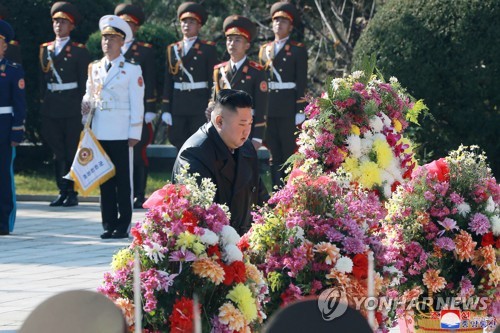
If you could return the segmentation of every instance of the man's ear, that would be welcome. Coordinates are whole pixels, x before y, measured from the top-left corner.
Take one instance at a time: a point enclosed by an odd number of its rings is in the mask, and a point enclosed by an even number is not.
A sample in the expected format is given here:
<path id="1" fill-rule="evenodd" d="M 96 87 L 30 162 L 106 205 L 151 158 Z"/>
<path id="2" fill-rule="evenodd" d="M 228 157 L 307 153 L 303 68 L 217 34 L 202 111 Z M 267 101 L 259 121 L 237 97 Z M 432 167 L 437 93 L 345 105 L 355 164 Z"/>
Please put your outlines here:
<path id="1" fill-rule="evenodd" d="M 218 114 L 215 118 L 215 124 L 217 128 L 221 128 L 222 127 L 223 119 L 221 114 Z"/>

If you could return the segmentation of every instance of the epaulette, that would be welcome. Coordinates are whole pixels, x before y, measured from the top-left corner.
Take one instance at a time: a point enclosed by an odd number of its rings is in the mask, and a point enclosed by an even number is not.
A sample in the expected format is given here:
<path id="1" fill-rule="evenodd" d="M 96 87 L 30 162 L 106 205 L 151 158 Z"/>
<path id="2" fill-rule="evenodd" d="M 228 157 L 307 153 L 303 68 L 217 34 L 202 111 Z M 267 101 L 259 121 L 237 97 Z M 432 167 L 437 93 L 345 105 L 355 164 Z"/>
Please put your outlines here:
<path id="1" fill-rule="evenodd" d="M 11 62 L 9 61 L 8 60 L 7 65 L 14 68 L 20 68 L 21 66 L 21 64 L 15 62 Z"/>
<path id="2" fill-rule="evenodd" d="M 12 40 L 8 43 L 11 45 L 16 45 L 16 46 L 20 44 L 19 41 L 13 40 Z"/>
<path id="3" fill-rule="evenodd" d="M 72 42 L 72 44 L 73 46 L 85 49 L 86 48 L 85 44 L 74 42 Z"/>
<path id="4" fill-rule="evenodd" d="M 125 62 L 129 64 L 136 65 L 136 66 L 141 64 L 135 62 L 131 62 L 131 61 L 126 59 Z"/>
<path id="5" fill-rule="evenodd" d="M 199 41 L 203 44 L 209 45 L 213 45 L 212 46 L 216 45 L 216 43 L 212 41 L 202 40 Z"/>
<path id="6" fill-rule="evenodd" d="M 299 42 L 293 41 L 294 40 L 290 41 L 290 44 L 294 46 L 300 47 L 304 47 L 304 44 Z"/>
<path id="7" fill-rule="evenodd" d="M 250 66 L 259 70 L 263 70 L 264 68 L 263 66 L 258 63 L 253 61 L 249 61 L 249 64 Z"/>
<path id="8" fill-rule="evenodd" d="M 268 42 L 266 43 L 261 45 L 260 48 L 262 48 L 266 47 L 270 45 L 272 45 L 273 42 Z"/>
<path id="9" fill-rule="evenodd" d="M 40 45 L 40 47 L 45 47 L 53 44 L 55 42 L 51 41 L 50 42 L 46 42 Z"/>
<path id="10" fill-rule="evenodd" d="M 152 48 L 153 46 L 153 45 L 149 43 L 143 42 L 138 41 L 137 43 L 140 47 L 141 46 L 148 48 Z"/>
<path id="11" fill-rule="evenodd" d="M 228 61 L 221 63 L 214 66 L 214 69 L 218 69 L 227 65 Z"/>

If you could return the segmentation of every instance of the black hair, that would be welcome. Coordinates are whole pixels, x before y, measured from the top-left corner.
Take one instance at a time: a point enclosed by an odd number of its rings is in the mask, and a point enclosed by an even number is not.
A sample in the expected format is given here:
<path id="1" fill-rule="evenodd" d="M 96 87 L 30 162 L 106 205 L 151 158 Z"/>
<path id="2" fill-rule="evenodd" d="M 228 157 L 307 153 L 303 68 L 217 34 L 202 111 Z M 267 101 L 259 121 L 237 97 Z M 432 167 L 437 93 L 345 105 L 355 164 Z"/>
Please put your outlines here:
<path id="1" fill-rule="evenodd" d="M 214 109 L 217 109 L 223 107 L 231 111 L 236 112 L 236 108 L 243 108 L 252 107 L 252 97 L 247 93 L 241 90 L 228 89 L 220 90 L 216 97 Z"/>

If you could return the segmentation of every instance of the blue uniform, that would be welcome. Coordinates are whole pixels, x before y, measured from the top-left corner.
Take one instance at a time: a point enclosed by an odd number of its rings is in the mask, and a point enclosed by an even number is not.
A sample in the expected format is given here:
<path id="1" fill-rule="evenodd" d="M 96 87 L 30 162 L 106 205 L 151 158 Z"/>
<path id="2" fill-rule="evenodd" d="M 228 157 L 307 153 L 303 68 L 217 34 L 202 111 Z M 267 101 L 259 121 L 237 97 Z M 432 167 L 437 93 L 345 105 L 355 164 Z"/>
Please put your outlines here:
<path id="1" fill-rule="evenodd" d="M 13 163 L 15 156 L 15 148 L 10 144 L 13 142 L 21 142 L 24 134 L 24 122 L 26 115 L 24 71 L 21 65 L 11 62 L 5 58 L 0 61 L 0 232 L 5 233 L 12 232 L 14 228 L 15 216 L 16 209 L 15 202 L 15 194 L 13 170 Z"/>

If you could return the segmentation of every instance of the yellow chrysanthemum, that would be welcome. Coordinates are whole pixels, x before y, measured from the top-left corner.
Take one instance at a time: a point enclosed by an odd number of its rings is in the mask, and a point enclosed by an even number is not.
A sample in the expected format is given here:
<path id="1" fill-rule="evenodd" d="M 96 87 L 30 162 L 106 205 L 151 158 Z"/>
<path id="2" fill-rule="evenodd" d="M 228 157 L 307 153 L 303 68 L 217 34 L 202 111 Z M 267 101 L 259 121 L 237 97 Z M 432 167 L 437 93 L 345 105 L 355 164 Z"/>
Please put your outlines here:
<path id="1" fill-rule="evenodd" d="M 230 303 L 224 303 L 219 309 L 219 321 L 223 324 L 227 325 L 231 331 L 240 331 L 245 325 L 245 319 L 242 313 L 237 309 Z"/>
<path id="2" fill-rule="evenodd" d="M 393 121 L 394 128 L 398 133 L 402 131 L 402 125 L 400 121 L 398 119 L 394 118 Z"/>
<path id="3" fill-rule="evenodd" d="M 205 251 L 205 247 L 202 243 L 198 242 L 194 242 L 191 247 L 194 253 L 198 256 L 204 252 Z"/>
<path id="4" fill-rule="evenodd" d="M 194 243 L 199 240 L 197 236 L 191 233 L 187 232 L 184 232 L 179 235 L 176 243 L 176 247 L 177 249 L 181 249 L 192 248 Z"/>
<path id="5" fill-rule="evenodd" d="M 387 141 L 378 139 L 373 142 L 373 150 L 375 151 L 377 158 L 377 163 L 382 169 L 386 169 L 390 164 L 393 159 L 393 155 L 390 147 Z"/>
<path id="6" fill-rule="evenodd" d="M 360 129 L 359 127 L 355 125 L 351 125 L 351 133 L 352 133 L 359 136 L 360 134 Z"/>
<path id="7" fill-rule="evenodd" d="M 380 170 L 377 164 L 371 161 L 367 161 L 360 164 L 359 170 L 360 174 L 358 179 L 359 183 L 364 187 L 370 189 L 375 185 L 381 185 L 382 179 Z"/>
<path id="8" fill-rule="evenodd" d="M 344 161 L 342 165 L 343 168 L 352 175 L 354 179 L 359 177 L 360 176 L 359 169 L 358 161 L 356 158 L 352 157 L 347 157 Z"/>
<path id="9" fill-rule="evenodd" d="M 112 269 L 115 271 L 120 269 L 125 268 L 130 261 L 134 260 L 134 257 L 130 249 L 126 248 L 119 251 L 114 255 L 113 256 L 111 264 Z"/>
<path id="10" fill-rule="evenodd" d="M 206 278 L 212 281 L 216 285 L 218 285 L 224 281 L 224 277 L 225 273 L 223 268 L 219 264 L 213 260 L 209 258 L 202 258 L 202 259 L 195 261 L 192 266 L 193 272 L 197 275 L 203 278 Z"/>
<path id="11" fill-rule="evenodd" d="M 246 285 L 240 283 L 234 287 L 228 294 L 226 298 L 232 301 L 237 304 L 238 308 L 242 313 L 247 321 L 250 322 L 257 318 L 257 308 L 255 299 L 254 299 L 250 290 Z"/>

